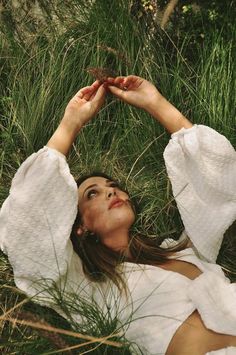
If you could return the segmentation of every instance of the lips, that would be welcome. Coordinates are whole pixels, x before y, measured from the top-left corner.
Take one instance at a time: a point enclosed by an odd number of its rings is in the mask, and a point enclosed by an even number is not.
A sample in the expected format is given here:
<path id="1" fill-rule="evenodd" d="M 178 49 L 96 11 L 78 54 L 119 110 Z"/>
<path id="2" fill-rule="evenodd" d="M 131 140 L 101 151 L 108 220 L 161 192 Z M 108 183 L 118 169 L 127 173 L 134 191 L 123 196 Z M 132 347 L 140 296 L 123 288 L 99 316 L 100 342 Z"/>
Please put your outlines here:
<path id="1" fill-rule="evenodd" d="M 113 208 L 118 207 L 124 204 L 125 202 L 124 200 L 117 198 L 113 200 L 112 200 L 109 206 L 109 209 Z"/>

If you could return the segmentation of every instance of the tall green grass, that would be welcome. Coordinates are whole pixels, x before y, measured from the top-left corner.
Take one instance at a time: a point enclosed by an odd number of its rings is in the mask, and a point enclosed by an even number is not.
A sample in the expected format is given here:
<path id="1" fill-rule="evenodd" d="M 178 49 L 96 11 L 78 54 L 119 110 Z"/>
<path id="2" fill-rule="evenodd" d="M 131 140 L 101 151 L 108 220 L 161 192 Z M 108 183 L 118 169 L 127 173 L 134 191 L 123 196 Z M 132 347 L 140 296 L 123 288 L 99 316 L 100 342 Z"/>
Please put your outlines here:
<path id="1" fill-rule="evenodd" d="M 162 93 L 195 123 L 208 125 L 225 135 L 235 146 L 236 142 L 235 127 L 235 62 L 233 56 L 235 33 L 232 33 L 232 41 L 225 42 L 221 32 L 209 32 L 202 45 L 195 46 L 195 59 L 189 60 L 187 54 L 191 47 L 188 33 L 181 43 L 173 43 L 168 33 L 157 30 L 149 35 L 130 14 L 130 1 L 116 1 L 112 2 L 99 0 L 85 7 L 85 1 L 73 1 L 75 12 L 68 23 L 68 10 L 64 4 L 59 11 L 63 31 L 59 34 L 50 27 L 44 32 L 34 34 L 34 40 L 8 38 L 8 31 L 0 35 L 1 53 L 1 84 L 2 96 L 0 104 L 1 109 L 0 194 L 1 203 L 7 196 L 11 181 L 17 169 L 26 157 L 46 144 L 62 117 L 66 104 L 78 89 L 94 81 L 87 71 L 88 67 L 109 67 L 119 75 L 135 74 L 142 76 L 156 84 Z M 167 177 L 162 154 L 170 137 L 160 125 L 144 112 L 128 106 L 109 96 L 105 105 L 97 117 L 82 129 L 68 158 L 69 165 L 75 177 L 93 170 L 101 170 L 123 181 L 142 206 L 142 210 L 134 228 L 144 233 L 158 235 L 162 238 L 170 236 L 177 238 L 183 228 L 181 220 L 171 193 L 170 183 Z M 7 354 L 43 354 L 55 350 L 56 345 L 46 337 L 23 326 L 12 327 L 6 320 L 2 328 L 3 343 L 0 347 Z M 0 259 L 1 287 L 0 297 L 2 310 L 7 310 L 22 299 L 14 290 L 13 276 L 6 258 L 2 255 Z M 88 316 L 83 325 L 78 325 L 78 331 L 88 332 L 95 336 L 108 335 L 116 329 L 116 323 L 102 319 L 91 332 L 91 320 Z M 235 242 L 229 237 L 224 246 L 221 256 L 221 263 L 236 273 Z M 55 325 L 69 329 L 71 326 L 53 313 L 29 303 L 25 310 L 42 314 L 44 318 L 50 313 L 49 322 Z M 129 352 L 129 345 L 117 349 L 103 345 L 95 350 L 89 345 L 86 349 L 97 354 L 125 354 Z M 88 303 L 83 306 L 91 311 L 95 319 L 100 313 Z M 64 341 L 71 345 L 76 343 L 72 337 Z M 83 353 L 75 349 L 73 353 Z"/>

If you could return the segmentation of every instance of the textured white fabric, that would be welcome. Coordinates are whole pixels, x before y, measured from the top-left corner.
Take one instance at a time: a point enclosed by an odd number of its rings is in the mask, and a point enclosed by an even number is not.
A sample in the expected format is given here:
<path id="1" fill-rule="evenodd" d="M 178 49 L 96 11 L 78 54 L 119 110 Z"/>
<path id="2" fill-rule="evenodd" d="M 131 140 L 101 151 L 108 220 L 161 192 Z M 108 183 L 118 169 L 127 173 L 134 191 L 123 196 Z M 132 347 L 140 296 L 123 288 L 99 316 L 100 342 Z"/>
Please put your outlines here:
<path id="1" fill-rule="evenodd" d="M 47 289 L 55 283 L 59 289 L 64 290 L 64 283 L 78 285 L 84 281 L 80 259 L 74 252 L 69 237 L 74 220 L 77 213 L 77 186 L 69 170 L 65 157 L 57 151 L 45 147 L 32 155 L 21 165 L 12 182 L 9 196 L 2 206 L 0 216 L 0 245 L 3 252 L 7 254 L 14 271 L 15 284 L 30 296 L 35 296 L 39 292 L 39 297 L 42 303 L 44 298 L 48 299 L 48 292 L 42 292 L 43 288 Z M 66 270 L 70 270 L 69 275 Z"/>
<path id="2" fill-rule="evenodd" d="M 236 355 L 236 347 L 229 347 L 227 348 L 226 348 L 214 351 L 209 352 L 205 355 Z"/>
<path id="3" fill-rule="evenodd" d="M 211 262 L 216 260 L 225 230 L 231 225 L 236 218 L 236 154 L 234 149 L 228 140 L 217 132 L 209 127 L 201 125 L 196 125 L 189 129 L 182 129 L 178 132 L 173 134 L 171 139 L 164 152 L 164 156 L 168 175 L 171 181 L 174 195 L 183 221 L 188 235 L 199 252 Z"/>
<path id="4" fill-rule="evenodd" d="M 176 253 L 176 258 L 196 265 L 203 273 L 193 280 L 192 280 L 176 272 L 163 270 L 162 268 L 151 266 L 146 266 L 142 275 L 140 270 L 137 274 L 132 270 L 132 276 L 128 282 L 129 287 L 132 293 L 132 299 L 134 304 L 139 304 L 141 299 L 146 301 L 142 307 L 135 312 L 135 316 L 140 318 L 137 322 L 133 321 L 126 333 L 129 339 L 136 341 L 146 350 L 148 354 L 165 354 L 168 346 L 174 334 L 178 328 L 188 317 L 197 308 L 206 327 L 216 332 L 225 334 L 236 335 L 236 284 L 230 284 L 219 265 L 207 262 L 198 258 L 191 247 L 180 252 Z M 141 319 L 145 313 L 146 317 Z"/>
<path id="5" fill-rule="evenodd" d="M 230 284 L 218 265 L 214 264 L 222 241 L 224 232 L 236 218 L 236 153 L 226 138 L 209 127 L 196 125 L 189 129 L 182 129 L 173 135 L 164 152 L 167 171 L 173 187 L 173 191 L 188 235 L 194 245 L 194 251 L 198 253 L 202 260 L 197 257 L 191 248 L 179 253 L 178 258 L 196 264 L 203 273 L 193 281 L 177 273 L 152 266 L 135 265 L 130 263 L 123 264 L 123 271 L 132 299 L 121 298 L 115 287 L 107 284 L 98 285 L 85 279 L 79 257 L 74 253 L 69 237 L 77 210 L 77 188 L 74 180 L 70 173 L 64 156 L 52 149 L 45 147 L 31 156 L 22 164 L 13 180 L 9 196 L 3 204 L 0 214 L 0 247 L 8 256 L 13 268 L 16 285 L 34 299 L 53 308 L 63 314 L 54 303 L 52 293 L 56 286 L 65 297 L 74 292 L 80 298 L 92 296 L 104 313 L 108 307 L 112 315 L 117 314 L 121 322 L 128 322 L 125 328 L 127 338 L 133 340 L 150 354 L 165 354 L 168 345 L 175 332 L 196 308 L 199 312 L 206 326 L 215 331 L 236 336 L 236 293 L 235 284 Z M 133 321 L 129 324 L 129 314 L 135 310 Z M 80 314 L 73 314 L 74 320 L 80 321 Z"/>

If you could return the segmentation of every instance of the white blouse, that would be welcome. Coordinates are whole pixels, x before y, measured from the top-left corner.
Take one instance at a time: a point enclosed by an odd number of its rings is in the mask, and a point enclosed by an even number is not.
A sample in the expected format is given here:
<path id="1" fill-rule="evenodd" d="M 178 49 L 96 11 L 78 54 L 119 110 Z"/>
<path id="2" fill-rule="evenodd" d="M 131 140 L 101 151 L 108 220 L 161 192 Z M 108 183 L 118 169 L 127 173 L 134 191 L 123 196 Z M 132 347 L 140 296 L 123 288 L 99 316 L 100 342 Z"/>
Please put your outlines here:
<path id="1" fill-rule="evenodd" d="M 229 141 L 213 129 L 202 125 L 195 125 L 191 128 L 181 130 L 173 134 L 164 152 L 164 157 L 168 174 L 172 184 L 173 192 L 187 233 L 194 246 L 178 253 L 179 259 L 195 264 L 203 273 L 195 279 L 191 280 L 180 274 L 153 266 L 124 263 L 121 271 L 126 279 L 130 297 L 121 296 L 115 286 L 109 282 L 101 284 L 89 281 L 84 276 L 80 259 L 74 251 L 69 237 L 77 212 L 78 195 L 76 183 L 69 170 L 65 157 L 57 151 L 46 147 L 31 155 L 21 166 L 14 177 L 8 198 L 3 204 L 0 213 L 0 248 L 6 253 L 13 268 L 16 286 L 36 301 L 53 308 L 67 318 L 66 313 L 56 300 L 56 292 L 64 299 L 83 300 L 93 300 L 105 315 L 117 316 L 120 322 L 120 330 L 124 331 L 127 339 L 135 342 L 142 350 L 150 354 L 164 354 L 175 332 L 194 310 L 198 310 L 206 327 L 220 333 L 236 335 L 236 284 L 231 284 L 215 261 L 221 245 L 224 233 L 236 218 L 236 153 Z M 83 315 L 74 307 L 70 310 L 74 321 L 80 321 Z"/>

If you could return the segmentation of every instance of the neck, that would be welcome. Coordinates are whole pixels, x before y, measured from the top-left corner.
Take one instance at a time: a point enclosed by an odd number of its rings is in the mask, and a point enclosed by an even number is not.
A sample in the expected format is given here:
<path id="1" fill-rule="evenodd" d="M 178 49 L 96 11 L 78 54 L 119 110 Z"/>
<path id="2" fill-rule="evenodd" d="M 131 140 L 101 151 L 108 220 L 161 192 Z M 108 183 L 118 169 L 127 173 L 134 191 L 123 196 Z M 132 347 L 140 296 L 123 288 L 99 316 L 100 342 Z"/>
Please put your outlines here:
<path id="1" fill-rule="evenodd" d="M 129 235 L 128 231 L 124 230 L 125 231 L 118 230 L 120 231 L 113 231 L 113 233 L 102 237 L 102 243 L 108 247 L 108 248 L 113 250 L 117 252 L 123 252 L 125 256 L 127 256 L 128 259 L 130 257 L 129 246 Z"/>

